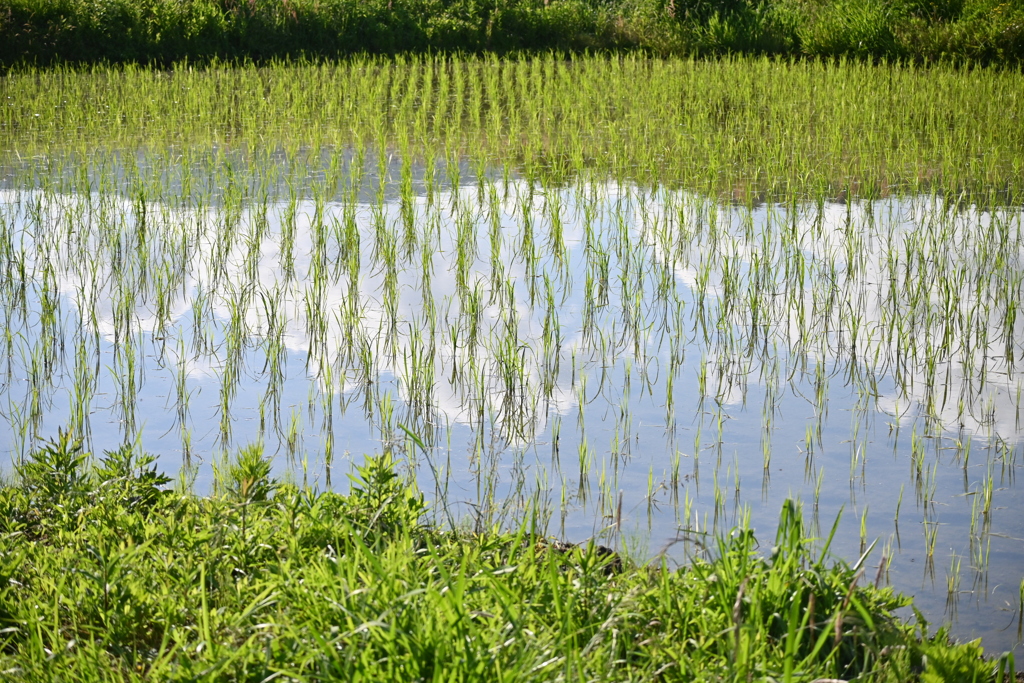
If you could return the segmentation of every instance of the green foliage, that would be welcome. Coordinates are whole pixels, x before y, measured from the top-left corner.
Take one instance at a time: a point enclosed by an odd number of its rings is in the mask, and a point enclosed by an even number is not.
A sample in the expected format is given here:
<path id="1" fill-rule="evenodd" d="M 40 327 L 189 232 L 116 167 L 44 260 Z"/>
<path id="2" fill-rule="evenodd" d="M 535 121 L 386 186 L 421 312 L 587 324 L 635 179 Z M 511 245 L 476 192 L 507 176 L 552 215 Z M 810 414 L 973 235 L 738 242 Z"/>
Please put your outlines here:
<path id="1" fill-rule="evenodd" d="M 838 0 L 822 6 L 815 12 L 815 21 L 802 24 L 797 30 L 802 51 L 809 54 L 836 57 L 846 55 L 893 58 L 900 56 L 901 51 L 896 39 L 892 18 L 897 9 L 887 0 Z"/>
<path id="2" fill-rule="evenodd" d="M 353 472 L 351 494 L 321 493 L 271 481 L 267 461 L 258 447 L 243 448 L 229 464 L 230 495 L 206 498 L 158 490 L 167 480 L 154 472 L 150 457 L 119 448 L 90 471 L 74 441 L 59 439 L 32 455 L 24 482 L 0 487 L 0 663 L 6 680 L 653 680 L 805 680 L 842 677 L 865 681 L 992 680 L 994 671 L 976 643 L 951 646 L 943 632 L 925 639 L 891 612 L 909 601 L 888 590 L 859 585 L 857 568 L 827 563 L 806 534 L 798 505 L 786 503 L 773 552 L 764 557 L 747 527 L 717 539 L 715 552 L 675 571 L 666 566 L 626 567 L 592 544 L 575 548 L 537 537 L 529 528 L 469 536 L 420 526 L 424 497 L 398 474 L 391 453 L 369 458 Z M 69 489 L 80 492 L 82 523 L 49 535 L 26 535 L 8 521 L 33 506 L 56 506 Z M 76 474 L 47 489 L 52 469 Z"/>
<path id="3" fill-rule="evenodd" d="M 34 61 L 127 61 L 168 63 L 184 59 L 237 58 L 260 59 L 288 56 L 333 56 L 357 53 L 397 53 L 444 50 L 450 51 L 579 49 L 607 46 L 614 22 L 608 12 L 582 0 L 561 0 L 552 4 L 529 0 L 486 2 L 475 0 L 248 0 L 149 0 L 141 3 L 124 0 L 61 0 L 55 3 L 35 0 L 4 0 L 0 5 L 0 35 L 6 39 L 0 49 L 0 64 L 10 64 L 24 58 Z"/>
<path id="4" fill-rule="evenodd" d="M 114 504 L 133 510 L 150 511 L 167 492 L 164 487 L 172 481 L 169 477 L 157 471 L 155 456 L 144 453 L 138 453 L 131 445 L 125 445 L 113 451 L 107 451 L 99 464 L 94 471 L 97 479 L 96 486 L 104 497 L 112 497 Z"/>
<path id="5" fill-rule="evenodd" d="M 359 516 L 366 521 L 369 527 L 375 528 L 386 534 L 416 528 L 427 508 L 422 493 L 407 484 L 396 471 L 397 464 L 390 450 L 385 450 L 383 454 L 376 456 L 368 456 L 363 464 L 355 468 L 355 474 L 350 475 L 352 485 L 349 499 Z"/>
<path id="6" fill-rule="evenodd" d="M 85 467 L 89 454 L 84 451 L 82 440 L 74 437 L 68 432 L 60 431 L 56 439 L 50 440 L 41 448 L 32 452 L 27 460 L 16 468 L 26 491 L 45 503 L 58 504 L 78 496 L 81 492 L 87 475 Z"/>
<path id="7" fill-rule="evenodd" d="M 86 465 L 89 458 L 81 440 L 73 437 L 69 432 L 60 431 L 55 439 L 48 441 L 40 448 L 30 453 L 27 459 L 15 467 L 19 480 L 18 495 L 8 497 L 0 506 L 0 511 L 6 512 L 0 519 L 0 533 L 22 532 L 32 535 L 44 535 L 58 530 L 75 528 L 81 521 L 81 510 L 87 503 L 89 475 Z"/>
<path id="8" fill-rule="evenodd" d="M 243 503 L 260 503 L 268 500 L 277 486 L 277 482 L 270 477 L 271 467 L 271 459 L 264 456 L 262 444 L 251 444 L 240 449 L 227 465 L 226 476 L 221 483 L 230 498 Z"/>
<path id="9" fill-rule="evenodd" d="M 14 596 L 17 579 L 18 569 L 23 559 L 23 553 L 18 552 L 0 554 L 0 651 L 7 651 L 14 634 L 18 629 L 15 615 Z M 0 512 L 4 512 L 1 507 Z"/>
<path id="10" fill-rule="evenodd" d="M 725 53 L 781 54 L 792 53 L 798 44 L 798 36 L 796 26 L 792 16 L 779 8 L 765 4 L 742 4 L 732 11 L 720 14 L 716 13 L 698 25 L 696 32 L 700 39 L 701 51 Z"/>
<path id="11" fill-rule="evenodd" d="M 940 639 L 939 643 L 925 643 L 921 646 L 925 670 L 921 677 L 922 683 L 977 683 L 993 680 L 994 670 L 992 662 L 986 660 L 979 640 L 953 645 L 942 644 Z"/>
<path id="12" fill-rule="evenodd" d="M 765 53 L 923 59 L 946 58 L 1019 62 L 1024 55 L 1024 9 L 1019 2 L 1000 3 L 993 0 L 544 0 L 147 0 L 0 0 L 0 64 L 71 62 L 133 62 L 169 64 L 180 60 L 241 59 L 261 60 L 285 57 L 332 57 L 362 53 L 458 52 L 635 49 L 665 53 Z"/>
<path id="13" fill-rule="evenodd" d="M 906 0 L 901 9 L 908 15 L 913 17 L 935 21 L 955 21 L 961 17 L 965 4 L 965 0 Z M 897 7 L 901 6 L 896 2 Z"/>
<path id="14" fill-rule="evenodd" d="M 90 454 L 84 450 L 82 441 L 61 430 L 57 437 L 31 453 L 26 461 L 16 467 L 18 485 L 4 487 L 0 502 L 0 533 L 26 534 L 33 538 L 47 538 L 50 534 L 73 532 L 92 515 L 104 518 L 104 523 L 117 523 L 125 510 L 144 516 L 157 507 L 167 492 L 163 488 L 172 480 L 157 471 L 153 455 L 137 452 L 130 444 L 106 453 L 100 462 L 90 467 Z"/>

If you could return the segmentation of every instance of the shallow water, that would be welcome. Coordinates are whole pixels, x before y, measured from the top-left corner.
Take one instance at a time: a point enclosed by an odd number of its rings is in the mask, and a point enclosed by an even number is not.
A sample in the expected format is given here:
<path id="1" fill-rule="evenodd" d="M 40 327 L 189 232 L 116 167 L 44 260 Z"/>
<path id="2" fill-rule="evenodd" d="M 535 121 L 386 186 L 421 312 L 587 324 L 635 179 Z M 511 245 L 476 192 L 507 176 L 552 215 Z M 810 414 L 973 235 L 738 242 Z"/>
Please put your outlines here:
<path id="1" fill-rule="evenodd" d="M 783 499 L 797 497 L 822 537 L 841 513 L 834 551 L 853 563 L 871 543 L 864 581 L 887 581 L 910 594 L 932 623 L 950 622 L 957 638 L 981 637 L 991 653 L 1021 647 L 1018 608 L 1024 568 L 1024 502 L 1014 480 L 1021 467 L 1022 322 L 1018 317 L 1024 259 L 1020 209 L 953 206 L 936 197 L 904 197 L 865 202 L 738 206 L 684 192 L 591 181 L 549 187 L 506 176 L 429 186 L 419 169 L 414 180 L 395 178 L 370 191 L 196 197 L 176 187 L 142 198 L 118 191 L 79 193 L 27 187 L 0 191 L 6 362 L 0 392 L 0 448 L 13 463 L 62 426 L 82 433 L 95 453 L 135 439 L 169 472 L 184 471 L 201 493 L 213 488 L 213 463 L 238 446 L 259 440 L 275 458 L 275 476 L 343 489 L 350 461 L 385 447 L 405 453 L 440 522 L 480 524 L 541 512 L 550 532 L 577 541 L 595 535 L 637 556 L 684 562 L 709 531 L 727 529 L 748 516 L 763 543 L 770 543 Z"/>

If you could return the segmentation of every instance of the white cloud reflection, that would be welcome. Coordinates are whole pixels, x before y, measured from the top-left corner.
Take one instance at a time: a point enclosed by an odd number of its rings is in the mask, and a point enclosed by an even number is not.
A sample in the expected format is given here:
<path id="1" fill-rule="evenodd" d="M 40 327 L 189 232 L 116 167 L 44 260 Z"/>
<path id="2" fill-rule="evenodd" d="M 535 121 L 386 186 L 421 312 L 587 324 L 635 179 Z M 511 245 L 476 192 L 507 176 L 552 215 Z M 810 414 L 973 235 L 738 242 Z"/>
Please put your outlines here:
<path id="1" fill-rule="evenodd" d="M 0 191 L 5 229 L 30 282 L 48 283 L 75 306 L 82 328 L 113 343 L 129 332 L 167 339 L 160 361 L 199 381 L 222 376 L 239 346 L 284 355 L 289 381 L 305 374 L 330 393 L 346 393 L 378 378 L 394 378 L 402 401 L 424 403 L 439 422 L 473 422 L 483 401 L 490 412 L 520 423 L 512 438 L 530 439 L 543 425 L 549 410 L 565 414 L 577 404 L 575 364 L 614 362 L 636 353 L 667 359 L 666 345 L 635 351 L 630 334 L 653 342 L 665 314 L 655 295 L 659 268 L 668 268 L 685 326 L 674 330 L 701 348 L 714 395 L 727 406 L 743 403 L 751 364 L 742 358 L 755 338 L 833 365 L 855 360 L 877 378 L 898 377 L 897 389 L 877 396 L 878 409 L 893 414 L 928 408 L 945 429 L 1018 440 L 1021 370 L 1004 356 L 1019 351 L 1023 323 L 1006 308 L 1019 299 L 1023 258 L 1020 213 L 948 206 L 935 197 L 789 208 L 763 205 L 752 213 L 683 192 L 650 193 L 610 183 L 546 190 L 518 181 L 483 200 L 475 184 L 411 201 L 416 218 L 408 231 L 399 201 L 348 206 L 341 203 L 192 208 L 145 204 L 145 230 L 140 229 L 141 206 L 119 196 Z M 551 228 L 554 204 L 563 225 L 559 243 Z M 248 384 L 265 383 L 265 370 L 250 368 Z M 710 318 L 698 325 L 701 304 Z M 641 333 L 628 325 L 640 318 Z M 512 417 L 512 403 L 525 407 Z"/>

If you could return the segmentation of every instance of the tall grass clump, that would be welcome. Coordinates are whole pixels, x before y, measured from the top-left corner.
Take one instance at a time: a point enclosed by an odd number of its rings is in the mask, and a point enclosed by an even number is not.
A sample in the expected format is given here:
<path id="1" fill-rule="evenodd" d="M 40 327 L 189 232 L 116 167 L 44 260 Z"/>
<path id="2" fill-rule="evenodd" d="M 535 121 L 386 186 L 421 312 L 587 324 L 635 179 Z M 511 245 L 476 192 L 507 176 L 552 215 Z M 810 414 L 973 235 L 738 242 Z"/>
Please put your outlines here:
<path id="1" fill-rule="evenodd" d="M 584 0 L 564 0 L 552 3 L 530 0 L 497 3 L 427 0 L 331 0 L 313 3 L 306 0 L 236 2 L 232 0 L 155 1 L 143 4 L 110 0 L 64 0 L 56 4 L 31 0 L 3 0 L 0 64 L 126 62 L 168 64 L 184 60 L 197 63 L 213 60 L 263 60 L 289 58 L 346 56 L 356 54 L 462 53 L 605 49 L 637 45 L 637 41 L 617 19 L 622 15 L 612 7 Z"/>
<path id="2" fill-rule="evenodd" d="M 269 0 L 154 0 L 144 3 L 121 0 L 4 0 L 0 5 L 0 66 L 107 63 L 140 63 L 166 66 L 186 59 L 191 63 L 292 58 L 335 58 L 358 54 L 487 53 L 631 51 L 664 56 L 743 54 L 822 58 L 899 59 L 1019 65 L 1024 54 L 1023 14 L 1019 3 L 988 0 L 506 0 L 496 3 L 477 3 L 464 0 L 288 0 L 280 3 Z"/>

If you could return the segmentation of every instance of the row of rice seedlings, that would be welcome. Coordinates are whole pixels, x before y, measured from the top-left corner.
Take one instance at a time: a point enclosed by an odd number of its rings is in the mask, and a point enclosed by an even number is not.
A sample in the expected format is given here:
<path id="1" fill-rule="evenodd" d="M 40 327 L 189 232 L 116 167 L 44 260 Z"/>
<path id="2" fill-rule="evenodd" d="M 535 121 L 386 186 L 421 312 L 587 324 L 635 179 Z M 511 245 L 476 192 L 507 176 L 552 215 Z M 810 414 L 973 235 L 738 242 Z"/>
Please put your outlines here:
<path id="1" fill-rule="evenodd" d="M 526 60 L 423 58 L 396 61 L 370 58 L 329 65 L 187 68 L 157 73 L 131 67 L 82 73 L 27 71 L 6 76 L 2 83 L 7 102 L 0 125 L 14 134 L 22 159 L 57 142 L 86 152 L 99 146 L 118 147 L 227 144 L 252 150 L 271 138 L 287 149 L 316 149 L 382 139 L 406 156 L 437 150 L 481 152 L 486 159 L 519 159 L 530 175 L 545 171 L 559 177 L 585 169 L 649 184 L 665 179 L 743 200 L 763 192 L 792 192 L 803 197 L 885 194 L 896 188 L 913 192 L 938 187 L 955 193 L 964 187 L 1016 192 L 1019 144 L 1008 112 L 1018 109 L 1019 73 L 937 67 L 836 65 L 740 59 L 711 62 L 592 57 L 563 60 L 554 55 Z M 813 134 L 791 136 L 797 127 Z M 301 81 L 302 93 L 289 85 Z"/>

